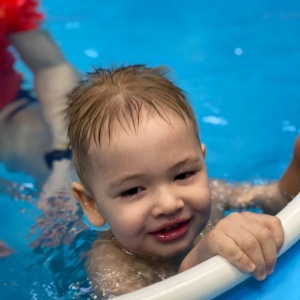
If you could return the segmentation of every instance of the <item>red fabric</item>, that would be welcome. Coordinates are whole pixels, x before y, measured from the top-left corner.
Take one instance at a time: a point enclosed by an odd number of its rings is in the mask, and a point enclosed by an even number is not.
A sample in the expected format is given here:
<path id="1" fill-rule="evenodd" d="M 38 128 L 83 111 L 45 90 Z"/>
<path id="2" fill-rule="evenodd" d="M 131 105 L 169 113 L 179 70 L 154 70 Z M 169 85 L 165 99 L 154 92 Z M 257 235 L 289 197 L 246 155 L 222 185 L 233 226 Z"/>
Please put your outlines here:
<path id="1" fill-rule="evenodd" d="M 12 53 L 8 50 L 9 46 L 8 36 L 13 33 L 37 29 L 44 16 L 41 13 L 37 12 L 38 2 L 37 0 L 0 0 L 0 109 L 2 108 L 11 101 L 15 99 L 20 88 L 22 77 L 22 75 L 15 71 L 13 67 L 15 60 Z"/>

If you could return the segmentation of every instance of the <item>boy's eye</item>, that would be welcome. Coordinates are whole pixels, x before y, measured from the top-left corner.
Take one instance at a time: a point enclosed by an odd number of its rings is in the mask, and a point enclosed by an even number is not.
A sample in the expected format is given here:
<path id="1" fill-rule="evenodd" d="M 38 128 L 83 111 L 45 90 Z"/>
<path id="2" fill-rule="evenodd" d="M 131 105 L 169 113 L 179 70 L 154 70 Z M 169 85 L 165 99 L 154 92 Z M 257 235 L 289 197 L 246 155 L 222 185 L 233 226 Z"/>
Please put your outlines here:
<path id="1" fill-rule="evenodd" d="M 187 172 L 181 173 L 176 176 L 175 176 L 174 180 L 183 180 L 187 179 L 196 173 L 192 171 L 191 172 Z"/>
<path id="2" fill-rule="evenodd" d="M 133 196 L 141 192 L 142 190 L 142 188 L 136 187 L 134 188 L 129 189 L 122 193 L 121 192 L 121 197 L 124 197 L 122 198 Z"/>

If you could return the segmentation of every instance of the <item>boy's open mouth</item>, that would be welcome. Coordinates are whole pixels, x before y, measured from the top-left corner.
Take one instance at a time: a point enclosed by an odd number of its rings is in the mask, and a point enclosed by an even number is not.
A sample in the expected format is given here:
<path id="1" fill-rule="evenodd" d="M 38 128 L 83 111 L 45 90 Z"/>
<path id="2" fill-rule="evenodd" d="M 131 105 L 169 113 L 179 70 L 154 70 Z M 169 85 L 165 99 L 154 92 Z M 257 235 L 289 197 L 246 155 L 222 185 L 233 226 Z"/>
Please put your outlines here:
<path id="1" fill-rule="evenodd" d="M 186 221 L 181 222 L 171 225 L 169 225 L 156 231 L 148 233 L 153 237 L 153 238 L 159 242 L 170 242 L 178 239 L 184 235 L 188 230 L 190 219 Z"/>

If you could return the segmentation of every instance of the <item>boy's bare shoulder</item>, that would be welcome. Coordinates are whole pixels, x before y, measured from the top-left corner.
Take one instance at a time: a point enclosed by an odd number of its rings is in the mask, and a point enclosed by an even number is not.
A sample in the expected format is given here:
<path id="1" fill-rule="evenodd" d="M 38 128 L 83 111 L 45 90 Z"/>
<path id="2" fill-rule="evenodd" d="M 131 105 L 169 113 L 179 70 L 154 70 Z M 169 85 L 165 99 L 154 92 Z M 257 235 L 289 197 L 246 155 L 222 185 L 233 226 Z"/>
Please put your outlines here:
<path id="1" fill-rule="evenodd" d="M 177 272 L 174 267 L 163 262 L 157 261 L 150 258 L 136 256 L 119 247 L 109 235 L 102 234 L 99 239 L 94 242 L 91 250 L 90 250 L 86 264 L 86 269 L 95 289 L 97 294 L 108 295 L 121 295 L 147 286 L 173 275 Z"/>

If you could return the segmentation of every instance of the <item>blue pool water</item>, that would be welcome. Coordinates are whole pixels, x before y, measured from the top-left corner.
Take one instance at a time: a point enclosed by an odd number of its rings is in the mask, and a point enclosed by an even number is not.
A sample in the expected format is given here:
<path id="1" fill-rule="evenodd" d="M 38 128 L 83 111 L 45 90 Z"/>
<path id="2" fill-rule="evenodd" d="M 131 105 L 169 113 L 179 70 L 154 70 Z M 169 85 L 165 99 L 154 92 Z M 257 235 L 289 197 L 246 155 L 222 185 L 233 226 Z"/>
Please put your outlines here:
<path id="1" fill-rule="evenodd" d="M 191 0 L 187 1 L 132 0 L 128 1 L 114 0 L 88 0 L 84 1 L 68 0 L 45 0 L 40 4 L 47 16 L 44 26 L 51 31 L 69 61 L 82 73 L 92 70 L 92 66 L 107 66 L 124 63 L 146 64 L 150 66 L 167 65 L 173 70 L 173 78 L 187 93 L 196 112 L 200 127 L 201 140 L 207 145 L 207 164 L 210 176 L 239 181 L 251 180 L 256 181 L 278 179 L 289 162 L 293 142 L 300 129 L 300 2 L 296 0 L 287 1 L 271 0 L 236 1 L 232 0 L 218 1 Z M 88 298 L 89 282 L 84 278 L 83 261 L 77 259 L 86 250 L 94 234 L 84 230 L 75 239 L 51 247 L 45 242 L 34 247 L 30 243 L 38 238 L 39 231 L 28 237 L 31 228 L 40 214 L 33 204 L 39 195 L 35 185 L 35 180 L 27 174 L 8 172 L 4 165 L 0 163 L 0 239 L 16 250 L 14 254 L 0 261 L 0 299 L 69 299 Z M 218 299 L 284 299 L 300 299 L 300 263 L 300 242 L 280 259 L 274 274 L 262 283 L 250 280 L 222 296 Z M 18 68 L 27 75 L 28 85 L 32 85 L 31 76 L 22 64 L 18 62 Z M 74 227 L 81 214 L 69 222 L 65 231 Z M 65 234 L 64 239 L 70 238 Z"/>

